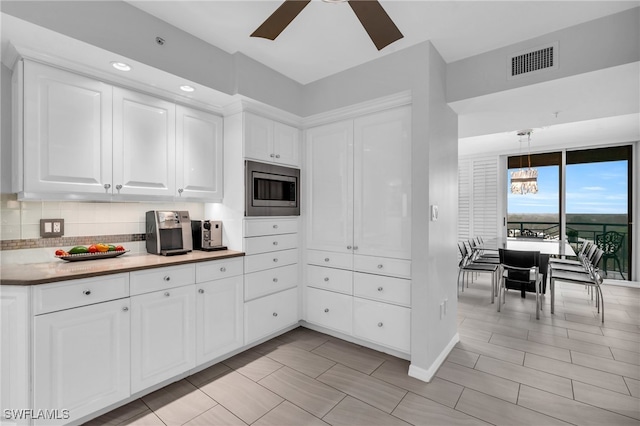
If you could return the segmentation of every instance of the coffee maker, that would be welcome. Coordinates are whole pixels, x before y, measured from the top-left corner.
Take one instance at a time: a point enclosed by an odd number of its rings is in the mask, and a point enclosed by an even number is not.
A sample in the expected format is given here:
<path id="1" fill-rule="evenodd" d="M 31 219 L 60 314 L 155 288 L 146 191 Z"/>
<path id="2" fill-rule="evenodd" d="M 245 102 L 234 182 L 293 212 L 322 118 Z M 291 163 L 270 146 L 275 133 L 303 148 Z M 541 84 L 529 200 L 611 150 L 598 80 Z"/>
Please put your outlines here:
<path id="1" fill-rule="evenodd" d="M 222 221 L 200 220 L 192 220 L 191 224 L 193 247 L 194 250 L 212 251 L 221 250 L 225 250 L 228 248 L 222 245 Z"/>

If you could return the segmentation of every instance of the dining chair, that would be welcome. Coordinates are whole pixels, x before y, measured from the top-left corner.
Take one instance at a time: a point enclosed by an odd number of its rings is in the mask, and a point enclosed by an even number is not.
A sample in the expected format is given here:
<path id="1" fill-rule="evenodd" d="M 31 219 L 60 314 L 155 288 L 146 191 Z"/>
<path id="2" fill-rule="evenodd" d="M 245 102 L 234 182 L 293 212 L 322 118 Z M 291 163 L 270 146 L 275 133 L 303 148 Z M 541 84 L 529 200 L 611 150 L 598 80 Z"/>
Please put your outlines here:
<path id="1" fill-rule="evenodd" d="M 464 242 L 459 242 L 458 247 L 462 257 L 459 263 L 459 270 L 457 280 L 457 293 L 459 297 L 460 287 L 464 293 L 465 279 L 466 276 L 469 272 L 474 273 L 487 273 L 491 274 L 491 303 L 494 303 L 496 292 L 497 278 L 499 267 L 499 263 L 477 263 L 471 258 L 472 253 L 467 250 Z M 462 275 L 462 282 L 460 282 L 460 278 Z"/>
<path id="2" fill-rule="evenodd" d="M 535 292 L 536 296 L 536 319 L 540 318 L 539 312 L 542 308 L 542 275 L 540 272 L 540 251 L 523 251 L 517 250 L 499 249 L 500 263 L 502 271 L 498 288 L 497 298 L 498 302 L 497 309 L 500 313 L 502 303 L 506 303 L 506 291 L 509 289 L 521 290 L 521 297 L 525 297 L 525 292 Z"/>
<path id="3" fill-rule="evenodd" d="M 597 268 L 592 263 L 588 263 L 585 270 L 581 272 L 563 270 L 561 269 L 551 269 L 550 276 L 551 308 L 551 314 L 554 314 L 555 298 L 555 281 L 558 280 L 564 282 L 580 284 L 587 286 L 596 290 L 596 306 L 599 314 L 601 312 L 601 320 L 604 324 L 604 303 L 602 291 L 600 285 L 602 284 L 603 280 Z"/>
<path id="4" fill-rule="evenodd" d="M 624 234 L 614 231 L 607 231 L 606 233 L 596 236 L 596 245 L 603 250 L 604 254 L 602 259 L 604 272 L 608 276 L 607 270 L 608 260 L 611 259 L 614 261 L 614 267 L 617 265 L 619 271 L 623 279 L 625 279 L 618 255 L 618 253 L 622 246 L 624 239 Z"/>
<path id="5" fill-rule="evenodd" d="M 590 241 L 585 241 L 577 255 L 577 259 L 556 258 L 550 259 L 550 266 L 552 267 L 555 265 L 563 264 L 570 265 L 584 265 L 583 257 L 587 256 L 591 257 L 595 251 L 595 245 Z"/>

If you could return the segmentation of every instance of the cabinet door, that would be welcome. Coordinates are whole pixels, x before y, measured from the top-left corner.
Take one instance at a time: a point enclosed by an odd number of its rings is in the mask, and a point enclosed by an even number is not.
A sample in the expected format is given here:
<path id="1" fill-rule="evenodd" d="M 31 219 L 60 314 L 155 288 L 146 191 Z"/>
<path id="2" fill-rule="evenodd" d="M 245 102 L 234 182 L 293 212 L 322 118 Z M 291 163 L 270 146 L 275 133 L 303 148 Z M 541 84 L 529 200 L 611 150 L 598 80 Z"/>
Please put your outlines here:
<path id="1" fill-rule="evenodd" d="M 176 178 L 177 196 L 184 198 L 195 198 L 210 201 L 221 201 L 223 194 L 223 136 L 222 129 L 223 121 L 221 117 L 215 115 L 178 105 L 176 109 Z"/>
<path id="2" fill-rule="evenodd" d="M 360 254 L 410 259 L 411 231 L 411 107 L 403 107 L 358 118 L 354 121 L 354 238 L 355 253 Z"/>
<path id="3" fill-rule="evenodd" d="M 274 333 L 298 322 L 298 297 L 297 288 L 292 288 L 281 292 L 250 301 L 245 303 L 245 308 L 244 312 L 245 318 L 245 345 Z"/>
<path id="4" fill-rule="evenodd" d="M 189 285 L 131 297 L 132 324 L 131 329 L 131 392 L 135 393 L 155 384 L 191 369 L 195 366 L 195 290 L 193 285 Z"/>
<path id="5" fill-rule="evenodd" d="M 299 157 L 299 129 L 278 122 L 274 122 L 274 131 L 273 154 L 275 154 L 275 162 L 298 167 L 300 162 Z"/>
<path id="6" fill-rule="evenodd" d="M 119 88 L 114 87 L 113 121 L 113 175 L 113 193 L 125 196 L 132 195 L 142 195 L 172 197 L 176 194 L 175 179 L 175 104 L 153 97 Z"/>
<path id="7" fill-rule="evenodd" d="M 276 158 L 273 152 L 274 128 L 274 121 L 249 113 L 244 113 L 244 157 L 264 161 L 272 161 Z"/>
<path id="8" fill-rule="evenodd" d="M 104 83 L 30 61 L 24 61 L 24 148 L 24 192 L 48 192 L 89 194 L 106 194 L 105 186 L 112 184 L 112 87 Z"/>
<path id="9" fill-rule="evenodd" d="M 75 420 L 126 398 L 130 395 L 129 383 L 130 363 L 130 322 L 129 299 L 118 300 L 36 316 L 34 320 L 34 368 L 33 377 L 34 409 L 69 409 L 70 419 L 55 421 L 43 419 L 35 424 L 60 424 Z M 61 418 L 65 413 L 59 413 Z"/>
<path id="10" fill-rule="evenodd" d="M 352 120 L 308 129 L 306 133 L 307 155 L 307 168 L 306 188 L 308 213 L 307 230 L 307 248 L 325 250 L 352 253 L 351 247 L 353 243 L 353 132 Z"/>
<path id="11" fill-rule="evenodd" d="M 216 358 L 242 346 L 243 342 L 243 276 L 238 276 L 230 278 L 206 282 L 197 285 L 196 305 L 196 364 L 199 365 Z"/>

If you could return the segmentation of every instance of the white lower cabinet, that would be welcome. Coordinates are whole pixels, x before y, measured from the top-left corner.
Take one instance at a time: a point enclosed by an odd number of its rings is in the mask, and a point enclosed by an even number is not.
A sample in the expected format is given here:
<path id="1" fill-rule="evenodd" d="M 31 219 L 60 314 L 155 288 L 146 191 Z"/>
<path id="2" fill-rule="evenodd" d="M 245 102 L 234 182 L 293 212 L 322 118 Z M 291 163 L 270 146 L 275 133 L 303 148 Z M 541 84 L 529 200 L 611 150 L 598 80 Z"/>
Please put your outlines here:
<path id="1" fill-rule="evenodd" d="M 240 347 L 243 345 L 243 277 L 241 275 L 233 277 L 196 284 L 196 364 L 199 365 L 214 359 Z"/>
<path id="2" fill-rule="evenodd" d="M 182 286 L 131 297 L 131 392 L 136 393 L 162 381 L 177 375 L 195 367 L 195 290 L 194 285 Z"/>
<path id="3" fill-rule="evenodd" d="M 35 316 L 34 320 L 33 359 L 33 400 L 35 409 L 61 410 L 57 414 L 58 420 L 46 419 L 36 420 L 34 424 L 64 424 L 82 417 L 126 398 L 130 395 L 129 373 L 130 367 L 130 304 L 128 298 L 117 300 Z M 69 410 L 67 419 L 63 410 Z"/>
<path id="4" fill-rule="evenodd" d="M 347 295 L 311 288 L 307 288 L 307 321 L 348 334 L 352 334 L 352 297 Z"/>
<path id="5" fill-rule="evenodd" d="M 357 337 L 377 343 L 406 353 L 410 352 L 410 310 L 409 308 L 353 297 L 353 335 Z"/>
<path id="6" fill-rule="evenodd" d="M 298 265 L 294 264 L 287 266 L 250 273 L 245 275 L 245 294 L 244 296 L 247 301 L 283 290 L 298 286 Z"/>
<path id="7" fill-rule="evenodd" d="M 245 304 L 245 344 L 247 344 L 269 335 L 298 322 L 298 313 L 297 304 L 298 296 L 297 287 L 247 302 Z"/>

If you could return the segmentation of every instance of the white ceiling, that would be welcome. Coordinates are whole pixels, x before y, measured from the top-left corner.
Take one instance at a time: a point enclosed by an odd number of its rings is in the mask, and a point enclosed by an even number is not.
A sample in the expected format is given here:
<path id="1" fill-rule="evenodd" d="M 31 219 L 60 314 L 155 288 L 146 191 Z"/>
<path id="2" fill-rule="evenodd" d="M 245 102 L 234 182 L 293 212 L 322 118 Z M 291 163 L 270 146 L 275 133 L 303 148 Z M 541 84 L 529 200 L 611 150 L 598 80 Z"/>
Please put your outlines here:
<path id="1" fill-rule="evenodd" d="M 240 52 L 303 84 L 308 83 L 427 40 L 431 41 L 447 63 L 478 54 L 638 6 L 638 1 L 432 1 L 380 0 L 381 4 L 405 37 L 378 52 L 347 3 L 331 4 L 318 0 L 313 0 L 274 41 L 248 36 L 279 7 L 283 0 L 241 1 L 198 0 L 166 1 L 126 1 L 132 5 L 229 53 Z"/>

